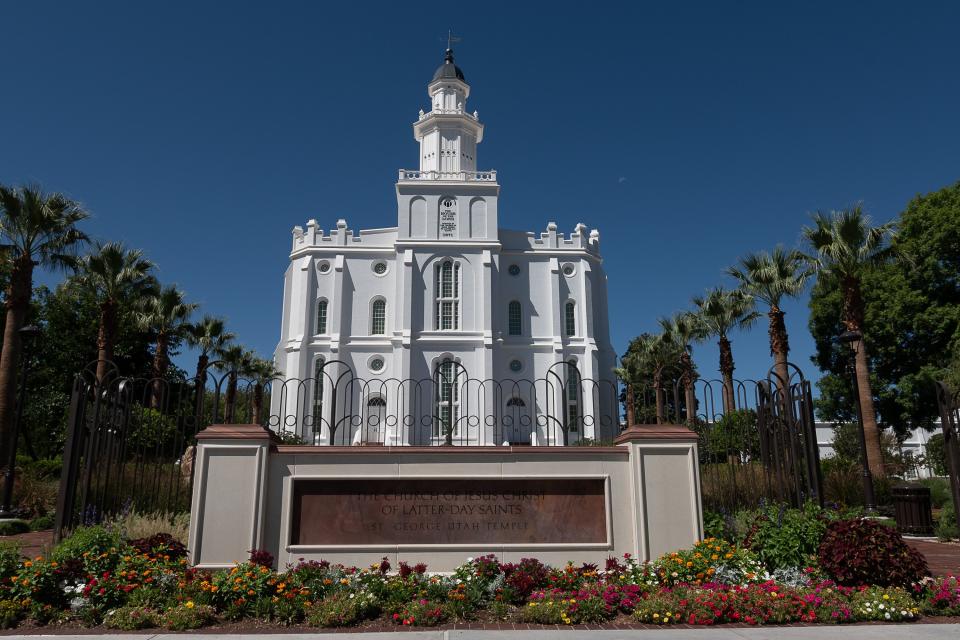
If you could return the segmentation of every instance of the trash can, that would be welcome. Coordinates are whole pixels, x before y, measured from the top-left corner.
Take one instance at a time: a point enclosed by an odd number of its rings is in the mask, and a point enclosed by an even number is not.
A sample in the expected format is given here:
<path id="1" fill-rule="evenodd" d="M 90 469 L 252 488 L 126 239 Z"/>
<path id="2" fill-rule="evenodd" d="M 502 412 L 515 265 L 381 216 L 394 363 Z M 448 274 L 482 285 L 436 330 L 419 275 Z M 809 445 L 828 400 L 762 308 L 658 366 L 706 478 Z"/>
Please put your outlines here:
<path id="1" fill-rule="evenodd" d="M 933 535 L 934 528 L 931 505 L 931 493 L 929 488 L 921 486 L 903 485 L 892 488 L 892 497 L 897 527 L 901 533 L 913 535 L 928 536 Z"/>

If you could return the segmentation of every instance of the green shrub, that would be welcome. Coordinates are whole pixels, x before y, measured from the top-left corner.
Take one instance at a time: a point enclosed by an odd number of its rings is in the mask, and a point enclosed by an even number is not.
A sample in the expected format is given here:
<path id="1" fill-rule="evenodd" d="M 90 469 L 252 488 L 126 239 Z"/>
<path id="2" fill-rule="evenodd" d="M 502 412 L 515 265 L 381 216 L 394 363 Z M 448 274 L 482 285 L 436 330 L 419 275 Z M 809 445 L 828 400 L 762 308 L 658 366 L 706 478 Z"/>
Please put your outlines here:
<path id="1" fill-rule="evenodd" d="M 52 529 L 55 523 L 55 516 L 52 512 L 44 515 L 34 518 L 29 522 L 29 526 L 32 531 L 43 531 Z"/>
<path id="2" fill-rule="evenodd" d="M 935 475 L 943 477 L 948 475 L 944 434 L 942 432 L 931 435 L 926 445 L 924 459 Z"/>
<path id="3" fill-rule="evenodd" d="M 19 602 L 11 599 L 0 600 L 0 629 L 10 629 L 16 627 L 25 616 L 27 612 L 25 607 Z"/>
<path id="4" fill-rule="evenodd" d="M 15 541 L 0 541 L 0 581 L 4 580 L 17 572 L 21 559 L 21 546 L 19 542 Z"/>
<path id="5" fill-rule="evenodd" d="M 827 514 L 812 502 L 807 502 L 802 509 L 792 509 L 785 505 L 776 505 L 760 510 L 745 543 L 757 555 L 770 571 L 789 568 L 810 566 L 816 562 L 816 556 L 822 538 L 827 526 Z"/>
<path id="6" fill-rule="evenodd" d="M 333 594 L 312 605 L 307 613 L 307 621 L 310 626 L 321 627 L 341 627 L 354 625 L 363 620 L 376 616 L 379 610 L 375 598 L 370 594 L 341 591 Z"/>
<path id="7" fill-rule="evenodd" d="M 97 574 L 113 570 L 120 559 L 120 549 L 122 545 L 122 538 L 118 530 L 98 525 L 87 527 L 80 527 L 73 531 L 71 535 L 61 541 L 52 551 L 51 558 L 61 564 L 67 561 L 81 559 L 87 571 Z"/>
<path id="8" fill-rule="evenodd" d="M 938 538 L 945 541 L 949 541 L 960 537 L 960 529 L 958 529 L 956 518 L 956 513 L 952 502 L 947 502 L 942 509 L 939 515 L 935 532 Z"/>
<path id="9" fill-rule="evenodd" d="M 192 601 L 187 602 L 170 609 L 163 614 L 163 625 L 168 629 L 174 631 L 181 631 L 199 628 L 212 623 L 216 620 L 216 613 L 212 606 L 197 604 Z"/>
<path id="10" fill-rule="evenodd" d="M 152 609 L 139 606 L 124 606 L 107 612 L 104 618 L 103 622 L 105 626 L 112 629 L 125 630 L 138 630 L 157 627 L 161 619 L 160 615 Z"/>
<path id="11" fill-rule="evenodd" d="M 28 523 L 19 519 L 11 519 L 7 520 L 0 520 L 0 536 L 11 536 L 29 532 L 30 528 Z"/>
<path id="12" fill-rule="evenodd" d="M 833 522 L 829 524 L 821 542 L 818 553 L 820 567 L 840 585 L 849 586 L 872 585 L 883 587 L 894 586 L 907 586 L 929 574 L 925 558 L 917 551 L 905 543 L 901 535 L 893 529 L 871 520 L 859 519 L 847 519 Z"/>
<path id="13" fill-rule="evenodd" d="M 945 504 L 951 501 L 951 491 L 949 478 L 925 478 L 917 481 L 917 483 L 930 489 L 931 499 L 931 504 L 933 508 L 943 508 Z"/>

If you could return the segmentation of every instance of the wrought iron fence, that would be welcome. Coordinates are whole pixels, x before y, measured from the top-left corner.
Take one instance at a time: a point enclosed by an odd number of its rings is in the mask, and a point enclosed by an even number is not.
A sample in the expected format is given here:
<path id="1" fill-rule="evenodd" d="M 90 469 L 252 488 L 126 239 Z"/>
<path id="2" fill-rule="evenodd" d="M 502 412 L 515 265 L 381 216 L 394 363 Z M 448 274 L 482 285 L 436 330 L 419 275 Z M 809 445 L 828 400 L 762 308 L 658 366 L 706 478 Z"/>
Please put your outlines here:
<path id="1" fill-rule="evenodd" d="M 795 367 L 792 378 L 783 385 L 773 373 L 764 381 L 733 381 L 732 393 L 723 393 L 722 381 L 699 380 L 687 385 L 675 380 L 658 390 L 644 384 L 625 387 L 615 381 L 583 379 L 575 366 L 559 362 L 540 379 L 475 379 L 459 364 L 443 365 L 425 379 L 361 378 L 344 362 L 330 361 L 308 379 L 258 379 L 219 369 L 220 363 L 212 363 L 198 379 L 176 380 L 125 378 L 111 365 L 108 375 L 98 381 L 95 363 L 76 377 L 71 400 L 56 523 L 57 532 L 125 510 L 179 512 L 190 508 L 194 436 L 212 423 L 258 423 L 272 430 L 287 444 L 319 446 L 563 446 L 611 443 L 630 415 L 638 423 L 671 422 L 687 424 L 698 433 L 704 507 L 729 510 L 767 500 L 798 504 L 810 498 L 823 501 L 809 384 Z"/>
<path id="2" fill-rule="evenodd" d="M 957 527 L 960 528 L 960 390 L 953 391 L 946 382 L 937 382 L 936 387 L 938 405 L 941 418 L 941 426 L 944 437 L 944 449 L 947 469 L 950 481 L 952 499 L 955 506 L 954 513 L 956 520 Z"/>
<path id="3" fill-rule="evenodd" d="M 219 371 L 213 362 L 200 377 L 186 380 L 123 378 L 112 364 L 107 375 L 97 380 L 95 363 L 76 376 L 72 392 L 55 529 L 59 533 L 82 522 L 96 521 L 125 509 L 173 512 L 188 510 L 191 493 L 195 434 L 212 423 L 257 423 L 274 431 L 285 443 L 319 446 L 559 446 L 610 442 L 620 430 L 617 382 L 584 379 L 576 368 L 566 362 L 553 366 L 539 379 L 482 380 L 470 377 L 462 366 L 441 366 L 427 379 L 369 379 L 357 377 L 346 363 L 329 361 L 310 379 L 250 379 L 235 371 Z"/>

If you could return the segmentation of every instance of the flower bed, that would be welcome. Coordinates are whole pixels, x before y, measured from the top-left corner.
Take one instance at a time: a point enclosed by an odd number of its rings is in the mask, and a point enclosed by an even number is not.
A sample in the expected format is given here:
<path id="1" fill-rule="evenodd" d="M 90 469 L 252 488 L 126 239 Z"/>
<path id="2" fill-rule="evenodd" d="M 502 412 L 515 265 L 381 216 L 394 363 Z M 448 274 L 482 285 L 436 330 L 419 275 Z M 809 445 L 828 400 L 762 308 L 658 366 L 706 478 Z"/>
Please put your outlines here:
<path id="1" fill-rule="evenodd" d="M 159 627 L 182 631 L 210 625 L 251 622 L 312 627 L 395 626 L 417 627 L 472 620 L 560 625 L 601 624 L 611 621 L 666 625 L 845 623 L 864 621 L 910 622 L 922 616 L 960 616 L 960 583 L 955 577 L 917 579 L 916 558 L 904 556 L 909 572 L 895 566 L 881 575 L 887 584 L 852 584 L 849 571 L 838 578 L 817 567 L 778 567 L 772 573 L 753 550 L 712 538 L 645 564 L 629 556 L 609 559 L 602 567 L 590 564 L 550 567 L 533 558 L 505 564 L 492 555 L 469 559 L 450 575 L 432 575 L 423 564 L 393 566 L 386 560 L 364 569 L 311 561 L 275 570 L 273 557 L 263 551 L 252 552 L 250 560 L 223 571 L 203 572 L 188 567 L 182 544 L 166 536 L 128 542 L 111 530 L 95 527 L 79 531 L 46 557 L 22 562 L 0 554 L 0 627 L 62 623 L 130 630 Z M 837 526 L 845 545 L 860 527 Z"/>

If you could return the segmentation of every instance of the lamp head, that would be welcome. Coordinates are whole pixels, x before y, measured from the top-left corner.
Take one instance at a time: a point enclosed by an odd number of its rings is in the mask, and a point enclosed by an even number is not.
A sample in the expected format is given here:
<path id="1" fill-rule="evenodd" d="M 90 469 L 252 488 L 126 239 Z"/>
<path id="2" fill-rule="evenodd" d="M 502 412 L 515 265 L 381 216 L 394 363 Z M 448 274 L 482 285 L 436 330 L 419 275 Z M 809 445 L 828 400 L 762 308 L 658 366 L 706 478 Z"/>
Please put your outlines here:
<path id="1" fill-rule="evenodd" d="M 22 338 L 33 338 L 38 336 L 41 332 L 40 327 L 34 324 L 29 325 L 22 326 L 18 331 Z"/>
<path id="2" fill-rule="evenodd" d="M 860 331 L 851 331 L 847 330 L 840 334 L 836 339 L 837 343 L 848 344 L 857 342 L 862 339 L 863 335 Z"/>

